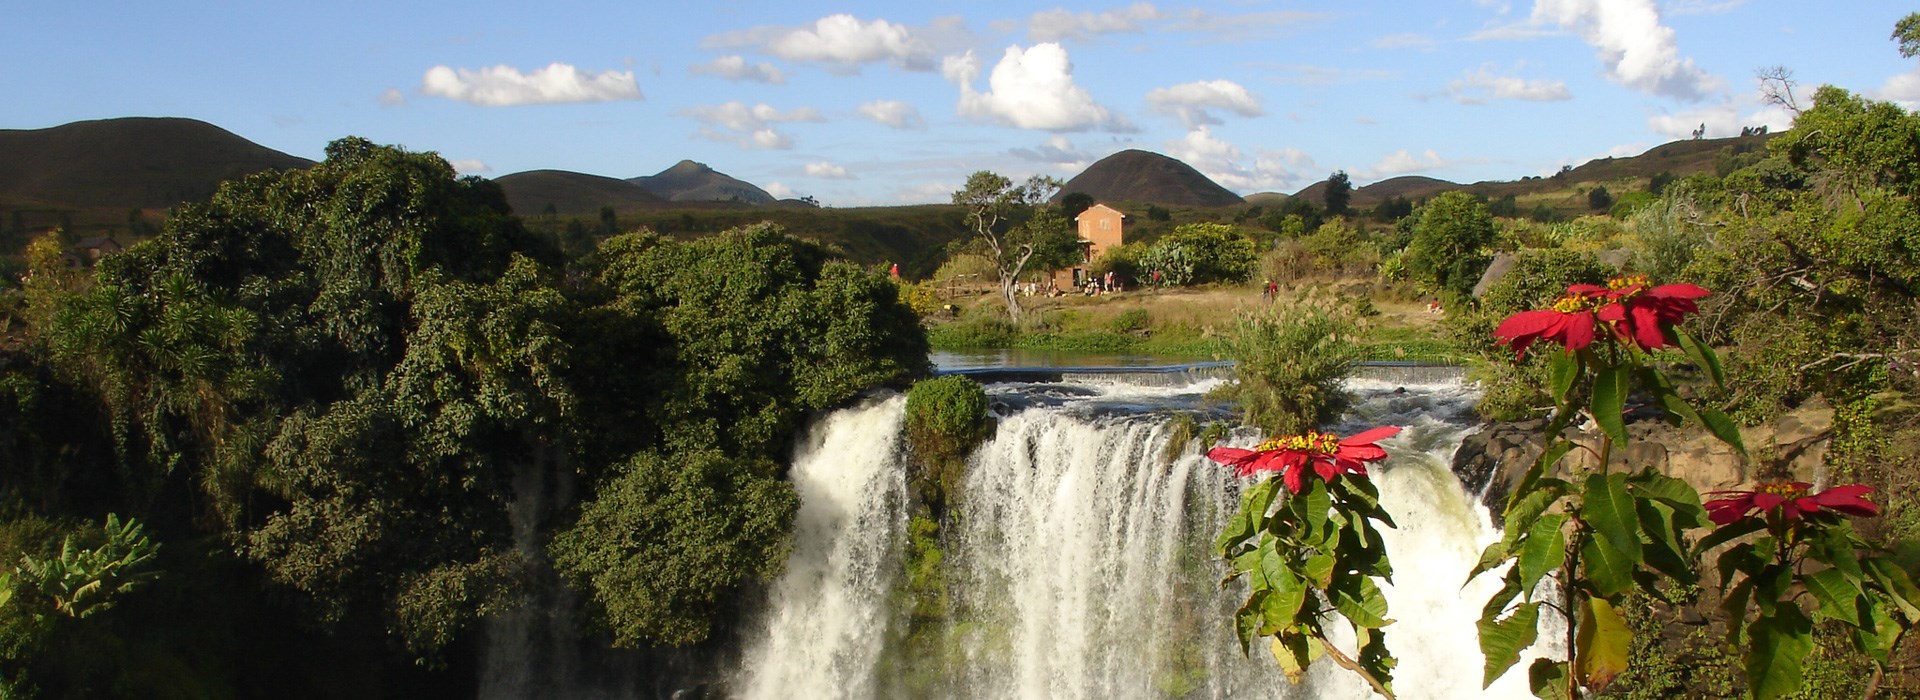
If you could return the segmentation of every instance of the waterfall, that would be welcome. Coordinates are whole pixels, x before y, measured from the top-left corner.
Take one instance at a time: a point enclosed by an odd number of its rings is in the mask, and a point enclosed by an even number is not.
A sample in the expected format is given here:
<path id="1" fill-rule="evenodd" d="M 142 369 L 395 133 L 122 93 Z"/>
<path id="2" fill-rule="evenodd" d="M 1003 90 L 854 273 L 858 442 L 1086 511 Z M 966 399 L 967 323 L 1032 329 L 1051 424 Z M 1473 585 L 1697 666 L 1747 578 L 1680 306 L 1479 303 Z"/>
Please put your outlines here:
<path id="1" fill-rule="evenodd" d="M 772 611 L 762 633 L 746 651 L 744 666 L 752 671 L 740 689 L 746 698 L 875 698 L 873 670 L 884 646 L 889 596 L 903 536 L 905 481 L 897 446 L 906 399 L 898 396 L 834 413 L 812 429 L 796 452 L 791 474 L 802 503 L 795 524 L 794 547 L 785 572 L 772 596 Z"/>
<path id="2" fill-rule="evenodd" d="M 1327 662 L 1316 663 L 1300 686 L 1289 685 L 1261 645 L 1243 658 L 1229 621 L 1246 594 L 1244 585 L 1218 586 L 1226 567 L 1212 555 L 1212 539 L 1235 508 L 1242 482 L 1186 444 L 1169 451 L 1176 413 L 1205 412 L 1204 383 L 1178 387 L 1138 386 L 1119 381 L 1071 386 L 999 385 L 988 387 L 1001 414 L 997 432 L 970 457 L 958 513 L 944 535 L 951 615 L 930 632 L 937 652 L 916 658 L 886 641 L 900 637 L 895 586 L 905 545 L 903 465 L 898 463 L 899 399 L 850 409 L 822 421 L 803 447 L 793 475 L 804 499 L 792 561 L 776 592 L 757 647 L 750 649 L 734 690 L 743 697 L 873 698 L 878 697 L 979 698 L 1360 698 L 1372 695 L 1361 679 Z M 1398 528 L 1381 530 L 1396 570 L 1393 585 L 1385 587 L 1394 624 L 1385 629 L 1396 657 L 1395 688 L 1401 698 L 1526 698 L 1526 660 L 1484 692 L 1474 621 L 1498 582 L 1488 576 L 1462 587 L 1483 546 L 1500 535 L 1446 467 L 1452 451 L 1473 427 L 1471 391 L 1457 381 L 1408 386 L 1363 379 L 1348 383 L 1358 400 L 1338 429 L 1345 434 L 1384 423 L 1408 428 L 1383 444 L 1394 456 L 1371 470 Z M 1258 436 L 1241 432 L 1234 443 L 1249 444 Z"/>

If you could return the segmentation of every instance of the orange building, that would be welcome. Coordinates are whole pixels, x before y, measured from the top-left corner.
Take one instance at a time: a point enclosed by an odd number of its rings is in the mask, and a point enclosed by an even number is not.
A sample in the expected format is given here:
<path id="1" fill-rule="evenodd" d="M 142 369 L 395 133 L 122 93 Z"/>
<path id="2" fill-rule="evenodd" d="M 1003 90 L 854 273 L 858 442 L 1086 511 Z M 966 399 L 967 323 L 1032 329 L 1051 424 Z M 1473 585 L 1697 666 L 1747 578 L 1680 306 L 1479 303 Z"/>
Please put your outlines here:
<path id="1" fill-rule="evenodd" d="M 1090 264 L 1108 250 L 1124 244 L 1124 231 L 1127 215 L 1107 205 L 1097 203 L 1075 217 L 1079 242 L 1083 254 L 1079 264 L 1050 272 L 1054 285 L 1064 291 L 1078 289 L 1087 282 Z"/>

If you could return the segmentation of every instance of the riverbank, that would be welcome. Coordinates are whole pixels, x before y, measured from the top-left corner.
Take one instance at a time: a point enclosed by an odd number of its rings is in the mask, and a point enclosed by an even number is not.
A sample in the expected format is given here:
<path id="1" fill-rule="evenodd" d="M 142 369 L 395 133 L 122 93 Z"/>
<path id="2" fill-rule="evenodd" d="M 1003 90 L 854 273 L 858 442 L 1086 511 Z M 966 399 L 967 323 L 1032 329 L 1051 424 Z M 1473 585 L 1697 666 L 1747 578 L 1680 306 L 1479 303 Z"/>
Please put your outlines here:
<path id="1" fill-rule="evenodd" d="M 973 295 L 945 301 L 954 311 L 928 317 L 928 340 L 935 350 L 1009 349 L 1073 353 L 1137 354 L 1181 360 L 1222 360 L 1221 337 L 1240 317 L 1270 303 L 1255 286 L 1235 287 L 1208 286 L 1127 291 L 1093 296 L 1028 297 L 1021 299 L 1027 317 L 1018 327 L 1009 322 L 997 294 Z M 1424 301 L 1383 299 L 1369 295 L 1362 327 L 1363 360 L 1461 363 L 1467 357 L 1444 337 L 1441 314 L 1429 313 Z M 1368 285 L 1352 284 L 1335 288 L 1335 294 L 1366 294 Z M 1305 293 L 1301 290 L 1282 290 L 1282 298 Z"/>

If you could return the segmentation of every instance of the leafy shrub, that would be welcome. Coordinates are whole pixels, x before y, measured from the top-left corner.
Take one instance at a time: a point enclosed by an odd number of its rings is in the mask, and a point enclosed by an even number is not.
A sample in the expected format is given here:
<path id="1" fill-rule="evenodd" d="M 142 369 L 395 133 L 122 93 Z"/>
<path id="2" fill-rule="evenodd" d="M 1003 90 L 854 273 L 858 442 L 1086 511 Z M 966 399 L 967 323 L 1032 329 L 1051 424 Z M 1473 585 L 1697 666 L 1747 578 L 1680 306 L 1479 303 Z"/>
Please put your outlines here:
<path id="1" fill-rule="evenodd" d="M 1011 322 L 1003 318 L 988 316 L 980 316 L 932 326 L 926 333 L 930 347 L 939 349 L 992 348 L 1008 347 L 1015 339 L 1016 330 Z"/>
<path id="2" fill-rule="evenodd" d="M 906 438 L 917 458 L 916 468 L 910 473 L 909 482 L 923 504 L 937 520 L 958 497 L 966 457 L 992 430 L 988 401 L 983 388 L 969 377 L 950 375 L 917 382 L 907 393 L 906 418 Z"/>
<path id="3" fill-rule="evenodd" d="M 1342 386 L 1360 352 L 1354 337 L 1356 323 L 1352 311 L 1323 295 L 1310 295 L 1302 298 L 1274 303 L 1243 318 L 1224 340 L 1229 355 L 1237 360 L 1238 385 L 1232 390 L 1240 404 L 1246 421 L 1271 435 L 1299 434 L 1334 419 L 1348 402 Z"/>
<path id="4" fill-rule="evenodd" d="M 1143 308 L 1134 308 L 1123 312 L 1114 318 L 1111 323 L 1112 330 L 1119 333 L 1132 333 L 1147 329 L 1151 324 L 1152 318 L 1150 312 Z"/>
<path id="5" fill-rule="evenodd" d="M 1167 282 L 1174 285 L 1201 284 L 1216 282 L 1237 283 L 1246 281 L 1253 273 L 1257 260 L 1252 241 L 1232 226 L 1215 223 L 1194 223 L 1181 225 L 1154 244 L 1148 253 L 1146 262 L 1150 268 L 1161 270 Z"/>

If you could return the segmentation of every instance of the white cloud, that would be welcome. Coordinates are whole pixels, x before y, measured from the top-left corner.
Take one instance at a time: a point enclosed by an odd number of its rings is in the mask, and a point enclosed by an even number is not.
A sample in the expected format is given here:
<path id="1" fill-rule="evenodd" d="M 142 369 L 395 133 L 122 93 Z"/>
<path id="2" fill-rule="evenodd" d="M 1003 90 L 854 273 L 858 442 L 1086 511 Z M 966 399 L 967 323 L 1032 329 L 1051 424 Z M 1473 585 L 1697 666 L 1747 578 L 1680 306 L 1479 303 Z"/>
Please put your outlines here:
<path id="1" fill-rule="evenodd" d="M 458 172 L 462 174 L 469 174 L 488 173 L 493 171 L 492 167 L 480 160 L 475 159 L 449 160 L 449 164 Z"/>
<path id="2" fill-rule="evenodd" d="M 908 26 L 881 19 L 863 21 L 849 14 L 834 14 L 799 27 L 766 26 L 709 37 L 702 42 L 702 48 L 746 48 L 790 61 L 819 63 L 841 71 L 851 72 L 868 63 L 885 62 L 910 70 L 930 70 L 933 47 Z M 936 21 L 937 26 L 952 30 L 951 22 Z"/>
<path id="3" fill-rule="evenodd" d="M 1750 98 L 1745 104 L 1726 100 L 1693 109 L 1676 112 L 1655 114 L 1648 118 L 1648 129 L 1671 139 L 1689 139 L 1695 130 L 1705 125 L 1704 137 L 1711 138 L 1737 136 L 1744 127 L 1768 126 L 1769 131 L 1779 131 L 1791 127 L 1793 115 L 1789 110 L 1775 105 L 1762 104 L 1755 98 Z"/>
<path id="4" fill-rule="evenodd" d="M 1053 41 L 1069 39 L 1085 39 L 1104 34 L 1142 31 L 1141 22 L 1165 19 L 1166 15 L 1149 2 L 1136 2 L 1128 7 L 1096 13 L 1083 11 L 1076 13 L 1061 8 L 1035 13 L 1028 21 L 1028 37 L 1035 41 Z"/>
<path id="5" fill-rule="evenodd" d="M 1054 135 L 1038 146 L 1031 148 L 1013 148 L 1008 151 L 1011 155 L 1027 160 L 1049 164 L 1060 170 L 1081 170 L 1093 160 L 1093 156 L 1076 148 L 1065 135 Z"/>
<path id="6" fill-rule="evenodd" d="M 1261 150 L 1250 159 L 1236 146 L 1214 136 L 1208 127 L 1203 126 L 1189 132 L 1181 138 L 1165 143 L 1167 155 L 1183 161 L 1225 188 L 1241 193 L 1294 190 L 1316 179 L 1312 174 L 1318 169 L 1312 158 L 1298 149 Z"/>
<path id="7" fill-rule="evenodd" d="M 1269 11 L 1232 15 L 1214 14 L 1200 9 L 1189 9 L 1178 14 L 1168 27 L 1172 31 L 1188 32 L 1208 35 L 1203 43 L 1210 44 L 1270 40 L 1282 35 L 1290 28 L 1328 18 L 1326 14 L 1288 10 Z"/>
<path id="8" fill-rule="evenodd" d="M 778 199 L 787 199 L 794 198 L 796 193 L 792 188 L 780 182 L 769 182 L 763 189 L 770 195 Z"/>
<path id="9" fill-rule="evenodd" d="M 1662 24 L 1658 9 L 1651 0 L 1536 0 L 1531 17 L 1533 24 L 1558 26 L 1575 32 L 1587 43 L 1597 49 L 1611 79 L 1635 90 L 1649 94 L 1699 102 L 1725 89 L 1724 81 L 1697 67 L 1692 59 L 1679 57 L 1673 29 Z"/>
<path id="10" fill-rule="evenodd" d="M 1868 93 L 1870 97 L 1894 102 L 1909 110 L 1920 109 L 1920 67 L 1912 71 L 1890 77 L 1879 90 Z"/>
<path id="11" fill-rule="evenodd" d="M 1155 111 L 1177 115 L 1189 129 L 1205 125 L 1222 123 L 1206 110 L 1212 109 L 1227 110 L 1246 117 L 1258 116 L 1264 113 L 1258 98 L 1241 85 L 1227 80 L 1214 80 L 1187 83 L 1153 90 L 1146 95 L 1148 105 Z"/>
<path id="12" fill-rule="evenodd" d="M 1403 33 L 1378 37 L 1368 42 L 1371 47 L 1381 49 L 1408 49 L 1431 50 L 1437 46 L 1436 40 L 1426 35 L 1415 33 Z"/>
<path id="13" fill-rule="evenodd" d="M 715 76 L 734 81 L 749 81 L 770 84 L 784 84 L 786 77 L 776 66 L 765 62 L 750 65 L 744 57 L 738 55 L 720 56 L 709 63 L 691 66 L 689 71 L 694 74 Z"/>
<path id="14" fill-rule="evenodd" d="M 1493 65 L 1486 64 L 1463 77 L 1450 82 L 1446 92 L 1454 100 L 1462 104 L 1484 104 L 1493 99 L 1503 99 L 1529 101 L 1559 101 L 1571 99 L 1571 95 L 1564 81 L 1539 79 L 1532 80 L 1495 74 Z"/>
<path id="15" fill-rule="evenodd" d="M 744 149 L 757 150 L 784 150 L 794 147 L 791 138 L 773 128 L 772 124 L 788 122 L 817 122 L 824 121 L 818 109 L 803 107 L 784 112 L 763 103 L 749 106 L 738 100 L 718 105 L 701 105 L 682 110 L 681 114 L 691 117 L 708 126 L 697 133 L 702 137 L 735 144 Z"/>
<path id="16" fill-rule="evenodd" d="M 1065 49 L 1054 43 L 1040 43 L 1026 49 L 1010 45 L 989 76 L 987 92 L 977 92 L 973 86 L 980 72 L 980 64 L 972 52 L 946 58 L 942 66 L 942 74 L 959 85 L 961 91 L 957 111 L 960 115 L 1021 128 L 1055 131 L 1078 131 L 1096 128 L 1130 131 L 1131 125 L 1094 101 L 1088 92 L 1074 83 L 1071 64 Z"/>
<path id="17" fill-rule="evenodd" d="M 1509 41 L 1526 40 L 1563 34 L 1562 30 L 1543 27 L 1526 22 L 1491 23 L 1467 36 L 1467 41 Z"/>
<path id="18" fill-rule="evenodd" d="M 824 161 L 805 164 L 805 172 L 808 177 L 824 179 L 857 179 L 843 167 L 834 163 Z"/>
<path id="19" fill-rule="evenodd" d="M 407 99 L 404 93 L 400 89 L 390 87 L 381 93 L 377 99 L 382 106 L 391 107 L 405 106 L 407 103 Z"/>
<path id="20" fill-rule="evenodd" d="M 509 66 L 501 65 L 475 70 L 435 66 L 424 74 L 421 90 L 423 94 L 447 98 L 480 106 L 512 106 L 516 105 L 576 103 L 643 99 L 632 71 L 621 72 L 609 70 L 593 75 L 585 74 L 569 64 L 554 63 L 530 73 L 523 73 Z"/>
<path id="21" fill-rule="evenodd" d="M 1282 84 L 1311 85 L 1347 84 L 1370 81 L 1393 80 L 1399 75 L 1392 71 L 1376 69 L 1352 69 L 1337 67 L 1300 64 L 1265 65 L 1266 70 L 1272 71 L 1269 81 Z"/>
<path id="22" fill-rule="evenodd" d="M 1354 173 L 1355 180 L 1377 180 L 1402 175 L 1436 170 L 1449 164 L 1430 148 L 1416 156 L 1407 150 L 1403 149 L 1381 159 L 1372 165 Z"/>
<path id="23" fill-rule="evenodd" d="M 959 187 L 949 182 L 939 181 L 932 181 L 896 189 L 893 196 L 893 202 L 900 204 L 936 203 L 951 203 L 952 195 Z"/>
<path id="24" fill-rule="evenodd" d="M 897 129 L 916 129 L 925 127 L 926 121 L 914 106 L 906 102 L 894 100 L 878 100 L 862 104 L 858 109 L 860 114 L 879 123 Z"/>

